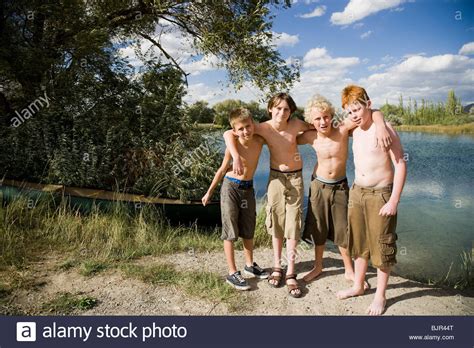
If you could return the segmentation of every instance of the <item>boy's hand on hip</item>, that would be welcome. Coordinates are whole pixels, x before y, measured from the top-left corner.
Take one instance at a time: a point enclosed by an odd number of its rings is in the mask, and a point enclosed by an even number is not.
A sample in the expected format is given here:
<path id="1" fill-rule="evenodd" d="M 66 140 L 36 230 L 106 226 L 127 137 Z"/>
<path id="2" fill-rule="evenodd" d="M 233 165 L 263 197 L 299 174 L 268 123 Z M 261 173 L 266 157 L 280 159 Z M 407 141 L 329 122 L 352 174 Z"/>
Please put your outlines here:
<path id="1" fill-rule="evenodd" d="M 397 211 L 397 207 L 398 203 L 394 202 L 393 202 L 389 200 L 380 210 L 379 213 L 380 216 L 391 216 L 396 215 Z"/>
<path id="2" fill-rule="evenodd" d="M 233 160 L 233 173 L 237 175 L 242 175 L 244 171 L 243 165 L 241 160 L 240 157 Z"/>
<path id="3" fill-rule="evenodd" d="M 392 139 L 390 134 L 387 130 L 386 127 L 377 127 L 376 130 L 376 147 L 380 146 L 384 152 L 388 151 L 392 143 Z"/>

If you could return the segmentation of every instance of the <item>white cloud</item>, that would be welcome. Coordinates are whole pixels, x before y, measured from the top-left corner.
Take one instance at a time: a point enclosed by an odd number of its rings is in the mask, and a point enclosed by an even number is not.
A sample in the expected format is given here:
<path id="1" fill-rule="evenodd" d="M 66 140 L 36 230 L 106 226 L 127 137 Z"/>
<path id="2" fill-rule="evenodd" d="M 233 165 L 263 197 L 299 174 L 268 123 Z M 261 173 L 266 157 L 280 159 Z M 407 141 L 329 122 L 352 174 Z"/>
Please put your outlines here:
<path id="1" fill-rule="evenodd" d="M 151 37 L 153 40 L 158 41 L 163 48 L 180 66 L 186 73 L 193 75 L 198 75 L 204 71 L 214 70 L 218 68 L 218 59 L 215 57 L 198 57 L 197 52 L 193 45 L 191 37 L 175 29 L 168 27 L 166 31 L 159 27 Z M 169 61 L 160 50 L 151 42 L 144 38 L 140 38 L 133 43 L 125 47 L 119 49 L 119 54 L 128 60 L 130 64 L 136 68 L 139 68 L 144 65 L 140 57 L 141 55 L 146 59 L 160 59 L 165 62 Z"/>
<path id="2" fill-rule="evenodd" d="M 396 59 L 395 57 L 388 55 L 384 55 L 386 56 L 382 57 L 382 62 L 387 63 L 389 63 L 395 61 Z"/>
<path id="3" fill-rule="evenodd" d="M 354 30 L 355 29 L 358 29 L 364 26 L 364 23 L 362 22 L 360 22 L 353 25 Z M 347 27 L 346 25 L 345 27 Z"/>
<path id="4" fill-rule="evenodd" d="M 325 47 L 317 47 L 312 49 L 307 52 L 303 59 L 303 67 L 306 68 L 317 67 L 322 68 L 341 69 L 345 69 L 352 66 L 356 65 L 360 63 L 359 57 L 340 57 L 334 58 L 329 55 Z"/>
<path id="5" fill-rule="evenodd" d="M 326 6 L 322 5 L 317 7 L 311 12 L 304 14 L 299 15 L 300 18 L 308 18 L 319 17 L 324 15 L 326 11 Z"/>
<path id="6" fill-rule="evenodd" d="M 299 106 L 304 107 L 308 99 L 313 95 L 317 93 L 321 94 L 328 98 L 337 108 L 340 103 L 340 92 L 345 85 L 354 82 L 350 76 L 350 69 L 362 62 L 358 57 L 335 57 L 331 56 L 325 47 L 317 47 L 308 51 L 303 58 L 303 63 L 300 77 L 300 81 L 296 83 L 292 90 L 292 94 L 296 102 Z"/>
<path id="7" fill-rule="evenodd" d="M 286 62 L 295 62 L 295 58 L 302 61 L 302 65 L 300 81 L 296 82 L 290 93 L 295 100 L 298 106 L 303 107 L 309 98 L 316 93 L 320 93 L 328 98 L 333 102 L 335 106 L 339 106 L 340 102 L 340 92 L 345 85 L 356 82 L 350 78 L 350 68 L 360 63 L 359 57 L 332 57 L 324 47 L 317 47 L 308 51 L 303 58 L 287 57 Z M 188 94 L 185 101 L 192 102 L 203 99 L 206 100 L 212 105 L 220 101 L 227 99 L 240 99 L 247 102 L 253 100 L 259 101 L 264 96 L 261 92 L 249 83 L 246 83 L 242 89 L 236 92 L 230 87 L 213 87 L 203 83 L 195 84 L 190 83 Z"/>
<path id="8" fill-rule="evenodd" d="M 403 59 L 406 59 L 410 58 L 414 56 L 426 56 L 426 53 L 424 52 L 419 52 L 417 53 L 408 53 L 404 55 L 403 54 Z"/>
<path id="9" fill-rule="evenodd" d="M 218 68 L 219 60 L 216 56 L 211 56 L 207 57 L 207 56 L 195 61 L 190 61 L 181 65 L 181 67 L 185 72 L 190 74 L 193 75 L 199 75 L 201 72 L 214 70 Z"/>
<path id="10" fill-rule="evenodd" d="M 404 7 L 398 7 L 393 9 L 392 9 L 389 11 L 396 12 L 400 12 L 404 11 Z"/>
<path id="11" fill-rule="evenodd" d="M 465 44 L 464 44 L 460 50 L 459 49 L 459 54 L 466 55 L 470 55 L 474 54 L 474 42 L 470 42 Z"/>
<path id="12" fill-rule="evenodd" d="M 189 37 L 176 30 L 169 30 L 166 32 L 155 32 L 155 35 L 150 35 L 153 40 L 159 41 L 161 45 L 171 57 L 173 57 L 178 63 L 185 62 L 197 53 L 192 44 L 192 38 Z M 119 49 L 119 54 L 129 60 L 132 65 L 137 66 L 142 66 L 141 61 L 135 50 L 138 49 L 140 55 L 142 55 L 147 58 L 160 58 L 166 61 L 167 60 L 159 49 L 153 43 L 146 39 L 141 37 L 134 42 L 126 47 Z"/>
<path id="13" fill-rule="evenodd" d="M 299 35 L 292 35 L 284 32 L 280 33 L 277 33 L 273 32 L 274 38 L 274 43 L 277 47 L 288 46 L 292 47 L 296 45 L 299 41 Z"/>
<path id="14" fill-rule="evenodd" d="M 386 67 L 388 65 L 381 63 L 383 64 L 369 66 L 367 69 L 370 71 L 375 71 L 380 70 Z"/>
<path id="15" fill-rule="evenodd" d="M 307 5 L 314 3 L 318 3 L 320 0 L 304 0 L 303 2 Z M 294 4 L 298 3 L 300 1 L 296 0 L 292 0 L 291 3 Z"/>
<path id="16" fill-rule="evenodd" d="M 360 36 L 361 39 L 365 39 L 369 37 L 372 33 L 372 31 L 370 30 L 366 32 L 365 32 L 362 34 Z"/>
<path id="17" fill-rule="evenodd" d="M 445 100 L 449 90 L 454 89 L 456 93 L 463 101 L 472 98 L 474 81 L 474 59 L 461 55 L 444 54 L 430 57 L 418 56 L 412 56 L 405 58 L 400 62 L 388 68 L 384 72 L 375 73 L 365 78 L 360 79 L 358 83 L 366 88 L 369 93 L 376 104 L 380 105 L 386 100 L 396 104 L 399 94 L 419 100 L 423 99 L 436 101 Z"/>
<path id="18" fill-rule="evenodd" d="M 211 85 L 207 83 L 191 83 L 188 87 L 188 93 L 183 100 L 190 104 L 200 100 L 205 100 L 212 106 L 217 103 L 227 99 L 238 99 L 246 102 L 255 101 L 260 102 L 264 96 L 257 88 L 247 81 L 239 91 L 237 91 L 231 87 L 225 86 Z"/>
<path id="19" fill-rule="evenodd" d="M 350 0 L 343 11 L 344 12 L 336 12 L 331 15 L 331 23 L 337 25 L 347 25 L 353 23 L 366 17 L 373 14 L 386 9 L 399 7 L 405 0 Z"/>

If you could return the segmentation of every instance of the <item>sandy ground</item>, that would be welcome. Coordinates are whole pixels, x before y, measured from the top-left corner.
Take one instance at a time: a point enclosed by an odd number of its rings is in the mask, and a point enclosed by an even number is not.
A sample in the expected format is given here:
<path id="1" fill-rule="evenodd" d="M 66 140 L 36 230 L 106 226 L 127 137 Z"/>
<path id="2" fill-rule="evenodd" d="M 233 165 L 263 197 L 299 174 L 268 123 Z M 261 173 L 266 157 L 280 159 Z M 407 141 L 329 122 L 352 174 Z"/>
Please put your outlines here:
<path id="1" fill-rule="evenodd" d="M 30 277 L 31 285 L 12 293 L 9 302 L 27 314 L 48 314 L 41 310 L 41 304 L 55 297 L 61 292 L 79 293 L 99 299 L 98 305 L 91 310 L 74 313 L 88 315 L 278 315 L 363 315 L 373 296 L 376 283 L 376 274 L 374 269 L 369 269 L 368 280 L 372 288 L 362 296 L 342 301 L 335 298 L 335 292 L 351 285 L 344 279 L 343 263 L 338 254 L 326 251 L 324 255 L 324 274 L 313 282 L 305 285 L 301 278 L 312 268 L 312 251 L 308 250 L 300 253 L 297 268 L 299 283 L 302 287 L 303 294 L 302 298 L 296 299 L 289 297 L 285 287 L 275 289 L 270 287 L 265 280 L 248 279 L 253 289 L 245 292 L 236 291 L 235 296 L 242 296 L 244 301 L 252 305 L 230 312 L 226 304 L 190 297 L 177 288 L 169 286 L 158 286 L 144 283 L 138 280 L 126 278 L 119 269 L 110 269 L 91 277 L 84 277 L 75 269 L 64 271 L 58 271 L 59 260 L 51 256 L 39 262 L 30 265 L 25 276 Z M 436 288 L 394 275 L 390 279 L 387 295 L 388 301 L 385 315 L 474 315 L 474 293 Z M 180 271 L 200 271 L 204 270 L 224 275 L 226 271 L 223 252 L 201 253 L 188 252 L 160 257 L 145 257 L 135 261 L 137 264 L 150 265 L 156 262 L 167 262 L 173 264 Z M 268 249 L 255 250 L 255 260 L 263 267 L 270 267 L 272 251 Z M 243 267 L 243 254 L 237 250 L 236 257 L 238 266 Z"/>

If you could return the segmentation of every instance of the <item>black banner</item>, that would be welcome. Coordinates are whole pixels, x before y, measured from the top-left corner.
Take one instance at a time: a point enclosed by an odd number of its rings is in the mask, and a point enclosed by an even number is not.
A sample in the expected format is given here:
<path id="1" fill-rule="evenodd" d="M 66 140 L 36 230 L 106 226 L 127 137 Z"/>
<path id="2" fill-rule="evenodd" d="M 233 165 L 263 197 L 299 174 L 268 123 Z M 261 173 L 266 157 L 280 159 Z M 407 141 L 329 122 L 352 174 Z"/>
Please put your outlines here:
<path id="1" fill-rule="evenodd" d="M 334 347 L 473 347 L 473 317 L 438 317 L 434 316 L 412 317 L 272 317 L 182 317 L 178 316 L 168 317 L 95 316 L 93 317 L 0 317 L 0 348 L 21 347 L 136 347 L 140 346 L 169 347 Z"/>

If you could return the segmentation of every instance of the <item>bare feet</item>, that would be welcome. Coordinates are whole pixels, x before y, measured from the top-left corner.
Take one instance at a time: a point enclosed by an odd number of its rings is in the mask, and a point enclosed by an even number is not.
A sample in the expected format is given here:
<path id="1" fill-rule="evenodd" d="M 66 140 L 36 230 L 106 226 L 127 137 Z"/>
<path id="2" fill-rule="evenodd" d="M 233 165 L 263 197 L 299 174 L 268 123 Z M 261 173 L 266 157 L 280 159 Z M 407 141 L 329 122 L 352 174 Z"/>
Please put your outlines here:
<path id="1" fill-rule="evenodd" d="M 320 267 L 314 267 L 311 271 L 304 276 L 303 279 L 306 282 L 310 282 L 314 280 L 319 277 L 322 273 L 322 268 Z"/>
<path id="2" fill-rule="evenodd" d="M 352 297 L 359 296 L 364 294 L 364 289 L 353 288 L 353 287 L 351 288 L 337 292 L 336 296 L 337 296 L 338 299 L 343 300 Z"/>
<path id="3" fill-rule="evenodd" d="M 354 273 L 345 273 L 345 279 L 350 282 L 354 282 Z M 364 291 L 369 290 L 371 288 L 369 283 L 368 282 L 366 278 L 364 281 Z"/>
<path id="4" fill-rule="evenodd" d="M 354 281 L 355 274 L 353 273 L 355 272 L 351 272 L 345 271 L 345 272 L 344 276 L 346 280 L 350 281 Z"/>
<path id="5" fill-rule="evenodd" d="M 367 307 L 366 313 L 373 316 L 380 315 L 384 312 L 386 303 L 386 299 L 384 297 L 380 297 L 376 296 L 368 308 Z"/>

